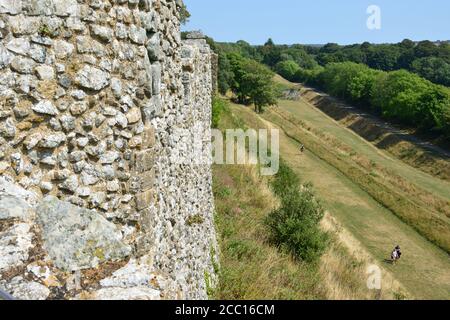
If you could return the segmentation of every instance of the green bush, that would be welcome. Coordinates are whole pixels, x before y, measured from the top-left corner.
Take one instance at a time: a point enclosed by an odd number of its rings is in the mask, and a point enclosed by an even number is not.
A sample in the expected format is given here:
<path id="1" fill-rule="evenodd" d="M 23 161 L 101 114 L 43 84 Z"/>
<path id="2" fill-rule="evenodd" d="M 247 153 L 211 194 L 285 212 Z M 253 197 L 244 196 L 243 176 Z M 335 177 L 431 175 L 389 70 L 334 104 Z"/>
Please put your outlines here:
<path id="1" fill-rule="evenodd" d="M 327 246 L 328 235 L 320 229 L 319 224 L 324 215 L 324 210 L 322 206 L 316 199 L 311 185 L 307 185 L 300 189 L 300 183 L 298 177 L 283 161 L 280 165 L 280 170 L 272 183 L 272 187 L 276 195 L 280 196 L 281 202 L 281 206 L 268 215 L 265 222 L 269 232 L 269 239 L 280 248 L 290 253 L 297 259 L 309 262 L 313 262 L 320 258 Z"/>
<path id="2" fill-rule="evenodd" d="M 298 70 L 294 76 L 294 81 L 303 83 L 314 86 L 320 86 L 319 80 L 321 72 L 322 73 L 324 69 L 324 68 L 320 66 L 317 67 L 313 69 L 304 69 L 302 68 Z"/>
<path id="3" fill-rule="evenodd" d="M 298 177 L 288 165 L 281 161 L 279 170 L 275 177 L 271 183 L 272 190 L 274 191 L 275 195 L 282 199 L 288 192 L 289 194 L 291 189 L 298 191 L 300 187 L 300 181 Z"/>
<path id="4" fill-rule="evenodd" d="M 227 101 L 217 96 L 214 96 L 212 102 L 212 128 L 218 128 L 220 119 L 222 114 L 226 108 L 227 106 Z"/>
<path id="5" fill-rule="evenodd" d="M 300 66 L 295 62 L 291 60 L 285 60 L 287 61 L 282 61 L 277 64 L 275 68 L 277 73 L 281 75 L 283 77 L 288 80 L 293 81 L 296 73 L 300 70 Z"/>
<path id="6" fill-rule="evenodd" d="M 370 103 L 374 93 L 374 85 L 377 79 L 384 72 L 367 68 L 357 72 L 353 78 L 351 79 L 347 89 L 347 93 L 351 101 L 360 105 L 369 109 Z"/>

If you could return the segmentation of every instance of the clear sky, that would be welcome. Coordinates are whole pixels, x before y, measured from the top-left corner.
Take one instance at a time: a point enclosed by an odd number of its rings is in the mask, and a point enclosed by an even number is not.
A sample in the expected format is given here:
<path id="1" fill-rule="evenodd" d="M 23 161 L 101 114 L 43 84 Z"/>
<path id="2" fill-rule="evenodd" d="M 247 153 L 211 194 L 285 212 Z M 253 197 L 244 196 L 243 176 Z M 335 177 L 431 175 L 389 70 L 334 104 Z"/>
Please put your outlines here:
<path id="1" fill-rule="evenodd" d="M 262 44 L 271 36 L 276 44 L 290 44 L 294 43 L 313 44 L 321 44 L 331 42 L 336 42 L 341 44 L 360 43 L 366 41 L 375 43 L 398 42 L 405 38 L 413 40 L 450 40 L 450 0 L 184 0 L 192 16 L 189 23 L 182 30 L 201 30 L 219 42 L 245 40 L 253 44 Z M 367 20 L 369 16 L 366 11 L 370 5 L 377 5 L 381 10 L 381 30 L 369 30 L 367 26 Z"/>

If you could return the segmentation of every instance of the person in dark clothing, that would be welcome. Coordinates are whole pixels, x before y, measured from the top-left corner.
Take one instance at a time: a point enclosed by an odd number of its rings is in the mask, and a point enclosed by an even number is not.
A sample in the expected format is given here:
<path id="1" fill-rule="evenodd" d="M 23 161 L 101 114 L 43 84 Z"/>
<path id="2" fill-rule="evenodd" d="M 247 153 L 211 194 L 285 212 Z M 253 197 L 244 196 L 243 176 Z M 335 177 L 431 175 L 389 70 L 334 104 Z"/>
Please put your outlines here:
<path id="1" fill-rule="evenodd" d="M 303 143 L 300 147 L 300 152 L 303 153 L 304 153 L 305 149 L 305 145 L 304 147 Z"/>
<path id="2" fill-rule="evenodd" d="M 398 260 L 400 260 L 401 256 L 402 256 L 402 252 L 401 249 L 399 245 L 397 245 L 394 249 L 391 255 L 391 258 L 394 265 Z"/>

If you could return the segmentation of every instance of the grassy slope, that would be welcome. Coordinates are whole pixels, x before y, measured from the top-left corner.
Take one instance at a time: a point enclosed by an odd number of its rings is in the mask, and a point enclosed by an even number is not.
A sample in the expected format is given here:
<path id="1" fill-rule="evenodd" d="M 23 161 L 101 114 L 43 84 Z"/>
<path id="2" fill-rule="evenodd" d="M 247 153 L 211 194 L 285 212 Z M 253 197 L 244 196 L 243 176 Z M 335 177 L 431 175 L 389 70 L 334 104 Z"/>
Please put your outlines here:
<path id="1" fill-rule="evenodd" d="M 415 298 L 429 298 L 446 299 L 450 298 L 450 260 L 447 254 L 432 244 L 376 201 L 339 171 L 309 152 L 301 156 L 298 151 L 298 143 L 282 133 L 281 138 L 281 154 L 303 180 L 312 181 L 318 194 L 330 212 L 339 222 L 376 260 L 381 267 L 390 271 Z M 398 243 L 402 244 L 405 252 L 405 256 L 401 263 L 395 267 L 384 262 L 393 246 Z M 257 125 L 258 120 L 256 115 L 250 110 L 241 106 L 233 106 L 232 111 L 244 118 L 247 123 Z M 337 125 L 324 115 L 323 121 L 329 120 L 328 127 Z M 323 128 L 328 128 L 325 124 Z"/>
<path id="2" fill-rule="evenodd" d="M 265 227 L 263 223 L 264 219 L 270 211 L 278 205 L 278 201 L 272 193 L 268 186 L 268 180 L 259 176 L 256 166 L 215 165 L 213 169 L 213 189 L 215 198 L 216 212 L 215 220 L 220 248 L 221 266 L 219 286 L 213 294 L 213 298 L 226 300 L 245 299 L 322 299 L 326 297 L 324 291 L 321 287 L 317 266 L 295 262 L 290 256 L 282 253 L 267 243 Z M 220 128 L 237 128 L 246 125 L 231 113 L 227 112 L 222 115 L 220 122 Z"/>
<path id="3" fill-rule="evenodd" d="M 414 136 L 412 130 L 396 128 L 383 120 L 366 114 L 364 110 L 360 110 L 347 105 L 343 102 L 323 93 L 297 83 L 292 83 L 278 75 L 275 75 L 274 80 L 282 89 L 294 89 L 302 92 L 302 101 L 283 101 L 282 105 L 292 111 L 298 108 L 299 103 L 310 103 L 318 109 L 323 111 L 338 122 L 342 127 L 346 127 L 351 131 L 369 141 L 372 146 L 385 151 L 384 154 L 399 159 L 408 164 L 425 172 L 448 182 L 450 181 L 450 162 L 448 162 L 448 152 L 426 141 Z M 302 114 L 307 121 L 308 114 Z"/>
<path id="4" fill-rule="evenodd" d="M 214 294 L 214 298 L 229 300 L 242 299 L 246 300 L 261 299 L 321 299 L 325 297 L 323 292 L 320 288 L 320 281 L 315 266 L 294 262 L 289 255 L 281 253 L 267 242 L 263 220 L 275 203 L 273 196 L 264 181 L 259 177 L 255 168 L 243 166 L 216 166 L 214 170 L 214 190 L 216 202 L 216 223 L 219 234 L 219 240 L 221 251 L 221 273 L 219 286 Z"/>
<path id="5" fill-rule="evenodd" d="M 216 206 L 216 222 L 221 252 L 221 270 L 220 283 L 213 296 L 219 299 L 392 299 L 405 297 L 406 291 L 385 271 L 383 281 L 384 287 L 382 291 L 369 291 L 366 286 L 366 267 L 374 261 L 351 236 L 343 234 L 336 222 L 328 214 L 324 222 L 324 227 L 335 235 L 334 240 L 318 265 L 313 265 L 294 261 L 290 256 L 279 251 L 267 242 L 266 231 L 263 223 L 264 217 L 279 203 L 268 187 L 268 179 L 260 177 L 255 166 L 221 166 L 215 165 L 214 170 L 214 190 Z M 232 128 L 245 126 L 254 127 L 262 127 L 256 117 L 245 117 L 245 121 L 231 113 L 227 113 L 222 116 L 220 124 L 221 128 Z"/>
<path id="6" fill-rule="evenodd" d="M 364 140 L 350 130 L 345 128 L 322 112 L 304 101 L 283 101 L 279 104 L 282 109 L 290 113 L 297 118 L 313 124 L 315 129 L 322 130 L 334 136 L 346 144 L 351 145 L 356 152 L 363 154 L 373 161 L 379 164 L 389 168 L 414 183 L 442 197 L 450 198 L 450 183 L 437 178 L 430 175 L 405 164 L 401 161 L 378 149 L 370 143 Z"/>
<path id="7" fill-rule="evenodd" d="M 314 125 L 297 119 L 287 112 L 278 108 L 271 110 L 265 114 L 266 118 L 282 127 L 290 137 L 305 144 L 308 149 L 317 156 L 340 171 L 375 199 L 393 212 L 407 223 L 415 228 L 423 235 L 450 253 L 450 232 L 449 203 L 433 193 L 423 189 L 412 183 L 389 168 L 385 167 L 374 161 L 368 159 L 364 154 L 356 152 L 354 148 L 350 145 L 343 144 L 341 140 L 327 134 L 322 130 L 315 129 Z"/>

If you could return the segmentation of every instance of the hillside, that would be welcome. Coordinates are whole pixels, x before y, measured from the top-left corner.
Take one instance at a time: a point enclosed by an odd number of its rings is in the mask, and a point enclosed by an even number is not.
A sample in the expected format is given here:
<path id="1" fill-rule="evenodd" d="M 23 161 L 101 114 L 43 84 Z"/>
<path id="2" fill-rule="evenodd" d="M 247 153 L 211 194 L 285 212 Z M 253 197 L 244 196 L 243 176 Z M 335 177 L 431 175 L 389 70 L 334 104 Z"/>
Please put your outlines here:
<path id="1" fill-rule="evenodd" d="M 369 255 L 377 265 L 388 271 L 413 297 L 423 299 L 448 299 L 450 270 L 448 254 L 431 243 L 422 236 L 412 227 L 397 217 L 395 213 L 376 200 L 343 172 L 328 162 L 313 147 L 306 138 L 309 134 L 287 120 L 280 117 L 276 109 L 268 111 L 261 118 L 244 106 L 232 105 L 232 112 L 242 118 L 246 124 L 252 127 L 276 126 L 282 129 L 281 142 L 281 155 L 302 179 L 313 182 L 318 195 L 323 201 L 328 212 L 341 226 L 350 239 L 354 238 Z M 385 262 L 389 257 L 390 249 L 397 243 L 401 244 L 405 252 L 405 258 L 397 267 Z M 302 106 L 309 108 L 306 112 L 317 113 L 316 117 L 325 123 L 321 130 L 327 131 L 332 128 L 339 128 L 338 124 L 326 116 L 317 111 L 311 106 Z M 343 134 L 357 140 L 362 145 L 368 145 L 365 141 L 342 127 Z M 299 151 L 299 142 L 304 143 L 308 150 L 303 156 Z M 280 110 L 284 110 L 283 101 L 280 101 Z M 303 115 L 300 103 L 298 112 Z M 442 194 L 447 194 L 448 189 L 443 189 Z M 406 170 L 411 170 L 409 166 L 403 165 Z M 313 140 L 320 144 L 319 140 Z"/>
<path id="2" fill-rule="evenodd" d="M 220 260 L 219 285 L 217 289 L 210 292 L 211 296 L 218 299 L 285 299 L 289 300 L 306 299 L 368 299 L 404 299 L 413 297 L 404 287 L 396 281 L 388 270 L 383 267 L 383 289 L 374 291 L 367 288 L 365 275 L 367 267 L 378 262 L 361 244 L 354 236 L 345 231 L 332 214 L 327 213 L 322 222 L 322 228 L 329 232 L 332 239 L 329 246 L 317 263 L 311 263 L 296 260 L 293 256 L 277 249 L 269 240 L 265 220 L 272 210 L 280 206 L 280 200 L 274 193 L 270 182 L 277 178 L 260 177 L 258 166 L 245 165 L 237 166 L 215 165 L 213 173 L 214 179 L 214 192 L 216 204 L 216 224 L 220 249 Z M 221 129 L 236 127 L 264 128 L 271 125 L 243 106 L 231 104 L 222 115 L 219 125 Z M 282 150 L 281 157 L 292 157 L 292 153 L 286 153 Z M 287 137 L 283 136 L 282 141 L 283 145 Z"/>

